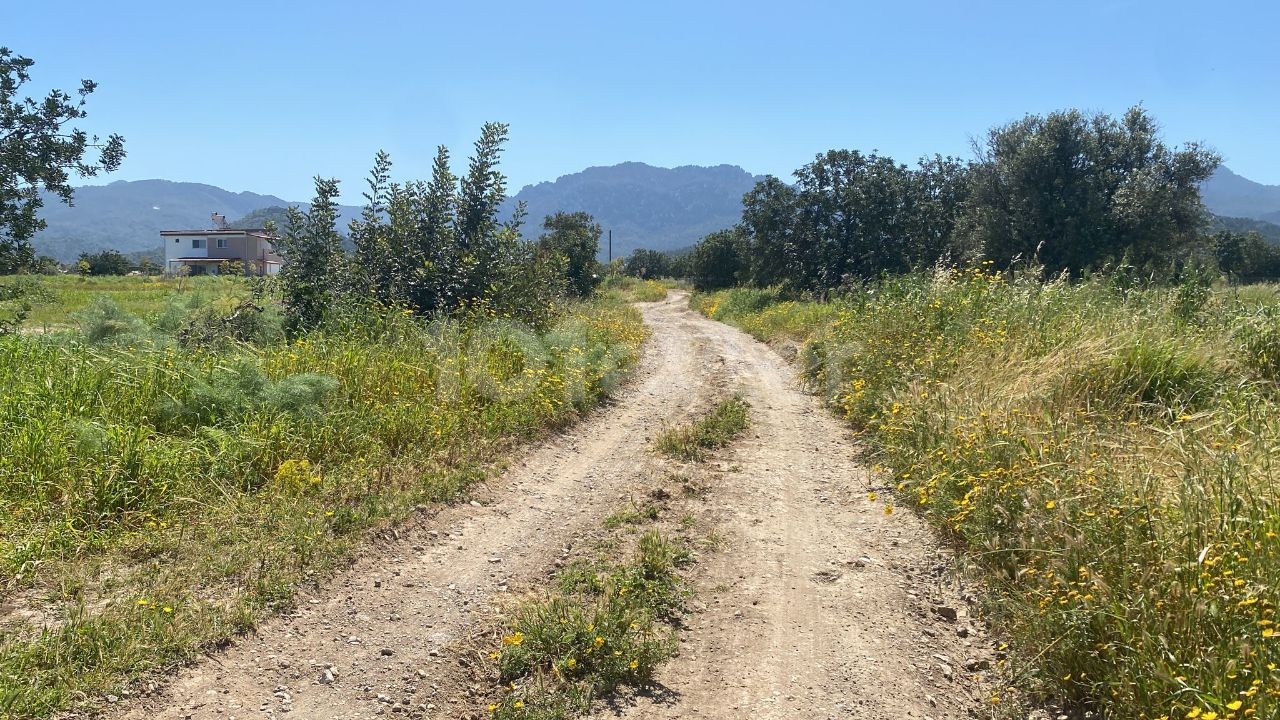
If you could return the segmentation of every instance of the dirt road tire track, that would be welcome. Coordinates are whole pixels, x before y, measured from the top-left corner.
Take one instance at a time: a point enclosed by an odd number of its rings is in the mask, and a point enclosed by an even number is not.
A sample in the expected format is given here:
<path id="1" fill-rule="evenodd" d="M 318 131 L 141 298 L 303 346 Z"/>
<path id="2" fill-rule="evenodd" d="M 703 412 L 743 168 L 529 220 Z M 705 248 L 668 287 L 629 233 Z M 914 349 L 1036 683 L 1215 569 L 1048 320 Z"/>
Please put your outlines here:
<path id="1" fill-rule="evenodd" d="M 965 612 L 946 584 L 925 579 L 937 565 L 926 529 L 906 512 L 887 516 L 864 498 L 864 477 L 845 429 L 794 384 L 792 370 L 771 350 L 737 331 L 687 311 L 684 295 L 675 293 L 665 301 L 641 306 L 653 333 L 633 379 L 614 401 L 563 434 L 530 450 L 484 491 L 485 503 L 452 506 L 405 529 L 398 540 L 371 549 L 319 591 L 304 594 L 295 613 L 268 621 L 254 634 L 180 672 L 162 689 L 111 714 L 131 720 L 182 718 L 362 718 L 399 712 L 408 717 L 458 718 L 479 708 L 457 654 L 477 629 L 493 622 L 494 608 L 514 590 L 540 585 L 576 538 L 590 537 L 629 492 L 670 468 L 648 451 L 649 440 L 666 422 L 684 420 L 728 392 L 739 391 L 752 403 L 752 431 L 723 461 L 707 499 L 728 543 L 696 571 L 704 612 L 692 615 L 680 654 L 659 675 L 666 692 L 644 693 L 603 709 L 600 717 L 955 718 L 978 706 L 977 688 L 958 665 L 976 651 L 925 608 L 932 597 Z"/>

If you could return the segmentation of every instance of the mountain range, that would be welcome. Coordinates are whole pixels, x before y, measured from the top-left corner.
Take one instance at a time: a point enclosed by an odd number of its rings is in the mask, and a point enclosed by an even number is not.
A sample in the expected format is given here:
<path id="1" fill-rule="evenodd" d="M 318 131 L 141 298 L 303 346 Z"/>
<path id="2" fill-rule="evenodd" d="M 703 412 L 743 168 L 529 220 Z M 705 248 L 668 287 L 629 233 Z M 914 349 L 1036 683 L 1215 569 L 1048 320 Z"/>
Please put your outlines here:
<path id="1" fill-rule="evenodd" d="M 592 168 L 526 187 L 503 203 L 502 214 L 508 218 L 518 202 L 525 201 L 528 213 L 525 235 L 535 237 L 541 232 L 541 219 L 557 211 L 586 211 L 613 235 L 613 257 L 624 257 L 637 247 L 672 251 L 690 246 L 708 232 L 732 226 L 739 220 L 741 197 L 761 178 L 733 165 L 660 168 L 635 161 Z M 285 206 L 302 204 L 270 195 L 229 191 L 206 184 L 144 179 L 76 188 L 74 206 L 68 207 L 50 196 L 42 213 L 49 227 L 34 238 L 37 251 L 69 263 L 81 253 L 113 248 L 127 254 L 157 250 L 160 230 L 208 228 L 213 211 L 242 221 L 238 224 L 259 224 L 262 218 L 279 216 Z M 1215 227 L 1257 230 L 1274 242 L 1280 242 L 1280 187 L 1253 182 L 1222 167 L 1201 187 L 1206 208 L 1225 219 L 1215 220 Z M 357 206 L 341 206 L 340 228 L 359 215 Z M 608 251 L 602 238 L 602 257 Z"/>
<path id="2" fill-rule="evenodd" d="M 762 178 L 733 165 L 660 168 L 637 162 L 626 162 L 617 165 L 591 168 L 550 181 L 527 186 L 503 205 L 504 214 L 510 214 L 517 202 L 526 202 L 529 222 L 526 234 L 537 236 L 540 232 L 542 219 L 558 211 L 584 211 L 592 215 L 613 237 L 613 257 L 624 257 L 637 248 L 671 250 L 690 247 L 708 233 L 735 225 L 740 218 L 742 197 Z M 601 251 L 607 254 L 606 240 L 602 239 Z"/>
<path id="3" fill-rule="evenodd" d="M 1252 181 L 1237 174 L 1224 166 L 1218 169 L 1212 177 L 1201 186 L 1202 198 L 1207 208 L 1216 215 L 1260 220 L 1274 224 L 1280 224 L 1280 185 L 1266 185 Z"/>

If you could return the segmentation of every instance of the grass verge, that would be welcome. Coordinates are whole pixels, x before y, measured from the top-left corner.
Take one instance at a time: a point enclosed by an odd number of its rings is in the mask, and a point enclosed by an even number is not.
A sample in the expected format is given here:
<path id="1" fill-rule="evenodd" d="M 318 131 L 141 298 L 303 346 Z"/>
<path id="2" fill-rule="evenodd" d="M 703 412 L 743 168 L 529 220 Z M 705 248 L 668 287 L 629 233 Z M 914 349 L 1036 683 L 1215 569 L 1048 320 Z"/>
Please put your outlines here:
<path id="1" fill-rule="evenodd" d="M 828 303 L 786 302 L 770 291 L 736 290 L 693 297 L 692 306 L 766 340 L 803 339 L 798 363 L 811 388 L 862 432 L 883 476 L 896 488 L 899 501 L 915 508 L 980 567 L 986 580 L 989 617 L 1015 648 L 1015 696 L 1119 719 L 1280 717 L 1280 585 L 1280 481 L 1274 459 L 1280 450 L 1280 406 L 1275 358 L 1280 357 L 1280 310 L 1271 289 L 1198 293 L 1181 288 L 1140 288 L 1115 277 L 1076 283 L 1046 283 L 973 270 L 890 279 Z"/>
<path id="2" fill-rule="evenodd" d="M 221 276 L 188 277 L 144 276 L 119 276 L 89 277 L 74 275 L 0 277 L 0 283 L 36 282 L 42 290 L 32 298 L 32 309 L 24 325 L 25 329 L 48 331 L 67 328 L 75 324 L 74 316 L 102 297 L 110 298 L 114 304 L 130 315 L 144 319 L 163 313 L 171 304 L 199 302 L 225 296 L 240 298 L 248 296 L 248 284 L 241 278 Z"/>

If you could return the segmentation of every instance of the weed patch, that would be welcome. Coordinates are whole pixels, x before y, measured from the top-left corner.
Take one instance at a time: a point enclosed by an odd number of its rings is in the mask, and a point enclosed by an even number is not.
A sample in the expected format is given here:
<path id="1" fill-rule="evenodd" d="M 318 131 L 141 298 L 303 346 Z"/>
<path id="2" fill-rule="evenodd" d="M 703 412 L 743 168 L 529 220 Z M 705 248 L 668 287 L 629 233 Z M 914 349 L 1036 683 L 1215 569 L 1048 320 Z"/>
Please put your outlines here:
<path id="1" fill-rule="evenodd" d="M 650 529 L 640 537 L 628 560 L 618 563 L 573 563 L 559 575 L 560 591 L 521 606 L 514 612 L 500 649 L 494 653 L 499 679 L 509 691 L 488 706 L 495 718 L 572 718 L 587 712 L 593 699 L 623 686 L 641 686 L 650 680 L 657 665 L 675 652 L 676 640 L 673 630 L 665 621 L 679 608 L 686 591 L 678 570 L 691 559 L 682 543 Z"/>
<path id="2" fill-rule="evenodd" d="M 658 302 L 666 299 L 668 292 L 668 286 L 662 282 L 654 280 L 646 280 L 625 276 L 612 276 L 603 283 L 602 289 L 609 294 L 625 302 Z"/>
<path id="3" fill-rule="evenodd" d="M 673 458 L 689 461 L 703 460 L 707 451 L 727 446 L 749 426 L 749 404 L 738 395 L 718 403 L 708 415 L 692 424 L 666 428 L 656 438 L 654 445 L 658 452 Z"/>

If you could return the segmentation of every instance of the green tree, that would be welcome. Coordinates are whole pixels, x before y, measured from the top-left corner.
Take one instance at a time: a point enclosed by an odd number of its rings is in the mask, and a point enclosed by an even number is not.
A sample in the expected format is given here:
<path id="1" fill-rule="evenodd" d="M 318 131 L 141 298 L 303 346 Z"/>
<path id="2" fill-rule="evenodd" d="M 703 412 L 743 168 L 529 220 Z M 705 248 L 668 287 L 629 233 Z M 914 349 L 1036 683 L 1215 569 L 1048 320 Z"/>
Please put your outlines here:
<path id="1" fill-rule="evenodd" d="M 734 229 L 714 232 L 703 238 L 694 248 L 691 260 L 691 280 L 697 290 L 713 290 L 731 287 L 743 281 L 748 267 L 746 258 L 748 246 L 740 230 Z"/>
<path id="2" fill-rule="evenodd" d="M 1049 273 L 1065 270 L 1078 274 L 1124 257 L 1138 267 L 1161 267 L 1181 257 L 1200 241 L 1205 218 L 1198 187 L 1218 167 L 1220 156 L 1193 143 L 1179 150 L 1161 142 L 1156 123 L 1141 107 L 1133 107 L 1120 120 L 1104 114 L 1088 116 L 1077 110 L 1058 111 L 1045 116 L 1032 116 L 991 130 L 973 168 L 972 193 L 963 225 L 974 250 L 1004 267 L 1018 259 L 1037 259 Z"/>
<path id="3" fill-rule="evenodd" d="M 388 210 L 389 196 L 393 189 L 390 183 L 391 160 L 389 154 L 380 149 L 375 158 L 374 167 L 367 181 L 368 189 L 363 196 L 366 202 L 360 219 L 350 222 L 350 238 L 354 246 L 355 260 L 352 280 L 358 285 L 355 289 L 363 294 L 375 293 L 384 301 L 397 299 L 405 293 L 399 282 L 401 257 L 391 246 L 389 234 L 390 227 L 384 220 Z"/>
<path id="4" fill-rule="evenodd" d="M 1220 270 L 1228 275 L 1232 281 L 1243 283 L 1261 282 L 1280 278 L 1280 248 L 1268 242 L 1257 232 L 1244 233 L 1228 231 L 1219 231 L 1210 237 L 1213 254 Z"/>
<path id="5" fill-rule="evenodd" d="M 130 261 L 121 253 L 113 249 L 109 249 L 96 253 L 80 253 L 77 265 L 83 264 L 88 270 L 83 274 L 96 276 L 113 275 L 126 275 L 132 268 Z"/>
<path id="6" fill-rule="evenodd" d="M 797 231 L 796 212 L 796 191 L 776 177 L 768 176 L 743 197 L 742 227 L 750 247 L 749 280 L 758 286 L 781 285 L 794 279 L 794 271 L 802 263 L 793 233 Z"/>
<path id="7" fill-rule="evenodd" d="M 967 166 L 952 157 L 921 159 L 914 169 L 885 156 L 846 150 L 831 150 L 796 171 L 794 187 L 769 176 L 744 196 L 740 229 L 748 246 L 746 280 L 760 286 L 781 285 L 795 292 L 825 292 L 851 280 L 872 278 L 886 272 L 902 272 L 932 265 L 956 253 L 953 241 L 956 222 L 969 194 Z"/>
<path id="8" fill-rule="evenodd" d="M 508 125 L 500 123 L 487 123 L 482 128 L 481 137 L 476 141 L 467 172 L 460 180 L 453 231 L 460 259 L 461 291 L 463 299 L 468 301 L 483 298 L 490 293 L 488 287 L 499 274 L 503 262 L 509 258 L 515 242 L 508 236 L 499 232 L 501 226 L 497 218 L 498 209 L 505 197 L 505 177 L 498 169 L 501 152 L 508 136 Z"/>
<path id="9" fill-rule="evenodd" d="M 403 244 L 405 256 L 410 259 L 412 302 L 421 312 L 452 311 L 462 300 L 463 278 L 461 269 L 465 258 L 456 240 L 455 223 L 458 200 L 458 179 L 450 170 L 450 151 L 442 145 L 437 148 L 430 181 L 424 186 L 417 183 L 413 196 L 416 207 L 414 229 L 407 235 Z"/>
<path id="10" fill-rule="evenodd" d="M 37 214 L 44 203 L 39 192 L 46 190 L 70 205 L 73 200 L 70 172 L 86 177 L 116 170 L 125 157 L 123 137 L 113 134 L 104 141 L 68 124 L 86 117 L 86 99 L 98 87 L 92 80 L 83 80 L 76 96 L 56 89 L 40 100 L 17 95 L 22 86 L 30 80 L 29 70 L 35 62 L 0 46 L 0 274 L 26 271 L 35 259 L 29 240 L 46 225 Z M 96 160 L 85 160 L 89 150 L 97 150 Z"/>
<path id="11" fill-rule="evenodd" d="M 584 212 L 565 213 L 559 212 L 544 219 L 543 225 L 545 232 L 538 241 L 543 252 L 559 254 L 566 259 L 565 272 L 569 291 L 580 298 L 591 294 L 600 281 L 601 267 L 597 259 L 602 228 L 590 215 Z"/>
<path id="12" fill-rule="evenodd" d="M 290 331 L 305 331 L 319 326 L 349 285 L 344 276 L 345 260 L 341 235 L 336 231 L 338 180 L 315 177 L 316 194 L 307 213 L 290 206 L 285 231 L 274 244 L 285 261 L 279 276 Z"/>
<path id="13" fill-rule="evenodd" d="M 670 258 L 667 254 L 653 250 L 637 248 L 622 263 L 622 273 L 628 276 L 642 279 L 668 277 L 672 276 Z"/>

